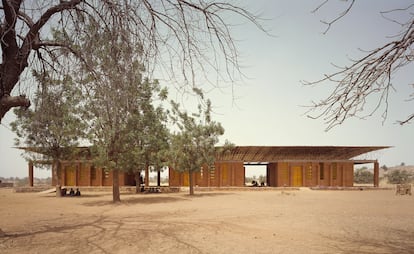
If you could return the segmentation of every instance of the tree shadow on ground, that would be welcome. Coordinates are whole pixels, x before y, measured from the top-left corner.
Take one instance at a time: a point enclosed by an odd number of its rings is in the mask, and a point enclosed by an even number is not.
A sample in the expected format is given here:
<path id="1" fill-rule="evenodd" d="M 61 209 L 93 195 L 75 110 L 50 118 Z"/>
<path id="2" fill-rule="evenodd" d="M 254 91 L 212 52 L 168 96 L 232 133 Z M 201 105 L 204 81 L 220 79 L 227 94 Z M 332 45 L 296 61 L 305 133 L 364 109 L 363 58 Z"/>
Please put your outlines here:
<path id="1" fill-rule="evenodd" d="M 399 229 L 390 229 L 387 233 L 387 238 L 380 238 L 370 237 L 360 233 L 356 232 L 349 232 L 344 236 L 340 237 L 340 239 L 332 236 L 327 238 L 332 241 L 329 245 L 339 253 L 358 253 L 362 254 L 381 253 L 392 253 L 409 254 L 413 253 L 414 247 L 414 243 L 413 239 L 414 231 L 403 230 Z"/>
<path id="2" fill-rule="evenodd" d="M 67 199 L 79 199 L 90 198 L 94 198 L 106 196 L 109 194 L 105 193 L 88 193 L 86 194 L 81 194 L 81 196 L 72 196 L 68 195 L 60 197 L 58 198 Z M 57 198 L 55 194 L 51 195 L 42 195 L 39 197 L 50 198 Z"/>
<path id="3" fill-rule="evenodd" d="M 171 248 L 176 248 L 171 252 L 178 253 L 203 253 L 197 244 L 179 234 L 183 229 L 196 227 L 196 224 L 191 224 L 153 220 L 150 218 L 141 216 L 127 217 L 119 217 L 113 218 L 102 215 L 96 218 L 89 217 L 82 222 L 74 223 L 73 220 L 49 220 L 31 228 L 27 228 L 22 232 L 4 232 L 0 237 L 0 248 L 7 253 L 27 253 L 39 251 L 47 243 L 47 247 L 41 252 L 48 253 L 55 253 L 54 248 L 61 249 L 65 249 L 65 253 L 112 253 L 123 250 L 130 254 L 134 250 L 138 252 L 153 253 L 153 249 L 161 246 L 153 246 L 154 242 L 162 242 L 165 247 L 158 249 L 163 251 L 155 251 L 160 254 Z"/>
<path id="4" fill-rule="evenodd" d="M 156 196 L 136 196 L 132 197 L 130 196 L 126 199 L 122 199 L 122 195 L 121 198 L 121 202 L 117 203 L 114 203 L 110 200 L 105 200 L 86 202 L 81 205 L 88 206 L 95 206 L 116 205 L 124 205 L 145 204 L 150 204 L 165 203 L 169 203 L 183 201 L 190 201 L 187 199 L 182 197 L 178 197 Z"/>
<path id="5" fill-rule="evenodd" d="M 197 192 L 193 194 L 195 195 L 191 195 L 187 194 L 186 197 L 193 198 L 211 197 L 219 196 L 234 195 L 236 194 L 234 193 L 226 193 L 218 192 L 202 193 L 199 192 L 197 193 Z"/>

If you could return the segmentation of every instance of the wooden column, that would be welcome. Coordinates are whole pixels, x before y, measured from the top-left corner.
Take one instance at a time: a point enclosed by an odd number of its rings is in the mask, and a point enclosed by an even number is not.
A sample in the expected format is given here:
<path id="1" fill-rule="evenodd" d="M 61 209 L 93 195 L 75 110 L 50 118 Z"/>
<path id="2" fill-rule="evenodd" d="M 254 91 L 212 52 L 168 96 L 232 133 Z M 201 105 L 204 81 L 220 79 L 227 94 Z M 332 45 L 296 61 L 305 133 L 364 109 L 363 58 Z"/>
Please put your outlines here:
<path id="1" fill-rule="evenodd" d="M 374 162 L 374 187 L 379 187 L 379 164 L 378 162 Z"/>
<path id="2" fill-rule="evenodd" d="M 31 161 L 29 161 L 28 166 L 28 174 L 29 182 L 29 186 L 32 187 L 34 186 L 34 176 L 33 172 L 34 174 L 33 167 L 34 169 L 33 162 Z"/>
<path id="3" fill-rule="evenodd" d="M 161 172 L 159 169 L 157 172 L 157 186 L 160 187 L 161 183 Z"/>

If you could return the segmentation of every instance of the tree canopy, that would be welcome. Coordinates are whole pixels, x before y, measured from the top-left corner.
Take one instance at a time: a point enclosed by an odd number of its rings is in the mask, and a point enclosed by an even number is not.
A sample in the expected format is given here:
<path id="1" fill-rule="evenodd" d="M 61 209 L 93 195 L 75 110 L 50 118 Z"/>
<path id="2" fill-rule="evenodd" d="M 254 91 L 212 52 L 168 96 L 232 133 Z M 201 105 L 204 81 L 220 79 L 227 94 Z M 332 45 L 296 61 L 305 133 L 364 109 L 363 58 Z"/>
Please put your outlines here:
<path id="1" fill-rule="evenodd" d="M 128 36 L 134 37 L 137 43 L 141 47 L 143 60 L 147 71 L 151 72 L 156 68 L 168 73 L 171 81 L 175 80 L 183 87 L 194 86 L 195 73 L 213 71 L 223 78 L 233 79 L 233 75 L 239 71 L 238 54 L 227 17 L 235 15 L 255 24 L 263 30 L 257 20 L 257 16 L 245 9 L 227 2 L 210 1 L 162 0 L 135 0 L 117 1 L 73 0 L 64 1 L 52 0 L 31 1 L 13 0 L 2 0 L 0 8 L 0 43 L 2 57 L 0 67 L 0 120 L 13 107 L 30 107 L 30 98 L 24 93 L 32 91 L 35 83 L 30 75 L 32 67 L 43 68 L 52 68 L 57 75 L 71 64 L 66 63 L 68 56 L 83 60 L 88 54 L 80 48 L 72 47 L 73 41 L 87 37 L 91 30 L 85 29 L 85 21 L 95 24 L 97 30 L 106 30 L 112 26 L 119 25 Z M 52 33 L 59 33 L 61 38 L 57 40 Z M 61 56 L 62 51 L 56 49 L 66 49 Z"/>
<path id="2" fill-rule="evenodd" d="M 175 123 L 177 124 L 179 131 L 173 134 L 171 142 L 171 162 L 174 169 L 179 171 L 188 173 L 189 179 L 190 195 L 194 195 L 193 184 L 193 173 L 200 171 L 203 166 L 211 166 L 214 162 L 216 153 L 215 146 L 219 141 L 218 137 L 224 134 L 224 129 L 220 123 L 216 122 L 211 119 L 211 105 L 210 101 L 207 101 L 207 108 L 203 111 L 200 106 L 197 114 L 190 115 L 186 112 L 180 110 L 178 104 L 172 102 Z"/>
<path id="3" fill-rule="evenodd" d="M 58 170 L 58 165 L 60 160 L 69 160 L 74 158 L 76 150 L 80 140 L 85 137 L 84 131 L 87 124 L 80 118 L 79 103 L 79 96 L 74 88 L 72 79 L 67 75 L 60 80 L 51 79 L 45 72 L 44 74 L 34 73 L 40 84 L 45 87 L 36 92 L 32 109 L 15 108 L 15 112 L 17 119 L 11 123 L 12 129 L 17 135 L 16 146 L 24 145 L 31 149 L 41 149 L 36 153 L 27 153 L 28 159 L 35 161 L 52 161 L 53 176 L 56 183 L 56 195 L 60 197 L 60 180 Z"/>

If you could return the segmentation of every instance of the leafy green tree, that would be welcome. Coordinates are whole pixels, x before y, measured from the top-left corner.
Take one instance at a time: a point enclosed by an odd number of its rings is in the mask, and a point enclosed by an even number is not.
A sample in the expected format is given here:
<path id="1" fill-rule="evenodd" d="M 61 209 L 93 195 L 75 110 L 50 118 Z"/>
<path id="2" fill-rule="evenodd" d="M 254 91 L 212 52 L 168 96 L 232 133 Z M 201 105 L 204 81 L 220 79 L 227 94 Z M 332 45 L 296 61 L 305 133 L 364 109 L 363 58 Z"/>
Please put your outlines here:
<path id="1" fill-rule="evenodd" d="M 190 115 L 186 112 L 181 111 L 178 104 L 173 102 L 172 103 L 173 120 L 177 125 L 179 131 L 173 134 L 171 140 L 171 160 L 174 170 L 188 173 L 189 177 L 189 194 L 194 196 L 194 189 L 193 176 L 194 172 L 199 172 L 204 165 L 210 166 L 214 163 L 216 152 L 215 146 L 219 141 L 218 137 L 224 134 L 224 129 L 220 123 L 211 120 L 211 102 L 208 100 L 206 104 L 206 109 L 203 111 L 200 105 L 197 114 Z"/>
<path id="2" fill-rule="evenodd" d="M 15 112 L 17 119 L 11 123 L 12 129 L 17 135 L 16 146 L 26 145 L 28 150 L 33 149 L 36 154 L 31 153 L 27 154 L 27 159 L 36 161 L 36 159 L 47 160 L 52 160 L 53 177 L 56 183 L 56 196 L 61 197 L 59 161 L 63 159 L 70 159 L 74 154 L 79 141 L 84 135 L 85 124 L 79 116 L 79 98 L 78 93 L 74 88 L 72 79 L 66 75 L 59 80 L 52 79 L 45 73 L 33 73 L 41 85 L 35 95 L 34 100 L 34 109 L 15 108 Z"/>
<path id="3" fill-rule="evenodd" d="M 112 171 L 113 189 L 113 202 L 120 202 L 119 181 L 119 172 L 136 172 L 137 186 L 139 186 L 139 172 L 151 165 L 160 165 L 160 153 L 168 144 L 166 140 L 168 133 L 163 122 L 166 118 L 165 113 L 161 106 L 161 101 L 167 97 L 166 89 L 161 89 L 157 81 L 152 81 L 143 78 L 144 67 L 141 63 L 142 48 L 136 38 L 130 35 L 124 26 L 116 20 L 111 20 L 106 29 L 100 30 L 98 25 L 91 21 L 86 20 L 84 28 L 89 30 L 86 36 L 76 42 L 76 47 L 88 52 L 80 66 L 78 81 L 82 84 L 84 91 L 84 100 L 85 116 L 90 125 L 90 141 L 93 145 L 97 165 Z M 159 107 L 153 105 L 156 94 L 160 100 Z M 90 66 L 94 67 L 90 74 Z"/>
<path id="4" fill-rule="evenodd" d="M 166 99 L 167 94 L 165 89 L 160 89 L 158 82 L 152 82 L 146 80 L 141 84 L 140 97 L 138 99 L 137 107 L 126 124 L 126 137 L 123 146 L 123 150 L 120 154 L 119 165 L 124 170 L 134 172 L 137 190 L 135 191 L 139 192 L 141 171 L 148 169 L 150 166 L 156 170 L 160 170 L 165 164 L 165 160 L 169 145 L 168 139 L 169 137 L 169 132 L 166 126 L 167 116 L 167 112 L 163 109 L 161 104 L 154 106 L 154 102 L 157 98 L 161 101 Z M 158 93 L 158 97 L 154 97 L 154 93 Z"/>

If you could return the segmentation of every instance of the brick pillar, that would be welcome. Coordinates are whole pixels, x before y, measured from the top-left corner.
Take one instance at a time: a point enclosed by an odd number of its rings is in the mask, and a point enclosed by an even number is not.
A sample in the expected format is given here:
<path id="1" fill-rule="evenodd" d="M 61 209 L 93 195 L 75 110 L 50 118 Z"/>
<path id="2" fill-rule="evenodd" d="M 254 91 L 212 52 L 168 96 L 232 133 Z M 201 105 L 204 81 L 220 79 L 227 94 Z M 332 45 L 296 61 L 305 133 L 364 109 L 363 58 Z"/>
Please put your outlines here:
<path id="1" fill-rule="evenodd" d="M 376 162 L 374 162 L 374 187 L 379 187 L 379 164 L 376 160 Z"/>
<path id="2" fill-rule="evenodd" d="M 33 169 L 34 165 L 33 167 L 33 162 L 31 161 L 29 161 L 28 166 L 28 174 L 29 182 L 29 186 L 32 187 L 34 186 L 34 176 L 33 171 L 34 173 Z"/>

